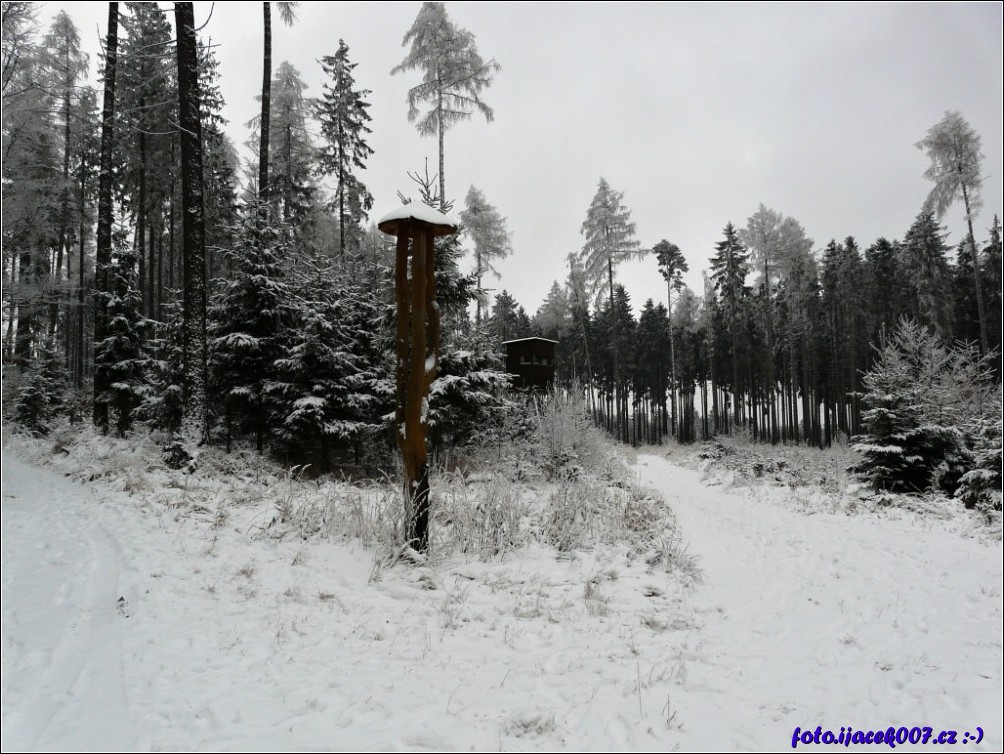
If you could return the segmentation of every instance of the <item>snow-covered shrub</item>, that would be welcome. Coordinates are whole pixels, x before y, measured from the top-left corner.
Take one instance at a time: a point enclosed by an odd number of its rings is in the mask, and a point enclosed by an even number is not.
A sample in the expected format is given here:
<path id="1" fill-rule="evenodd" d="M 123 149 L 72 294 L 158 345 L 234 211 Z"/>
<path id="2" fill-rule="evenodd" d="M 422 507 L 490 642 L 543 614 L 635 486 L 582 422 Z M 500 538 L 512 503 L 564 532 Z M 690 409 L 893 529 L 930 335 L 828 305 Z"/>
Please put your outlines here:
<path id="1" fill-rule="evenodd" d="M 532 405 L 535 419 L 532 440 L 533 455 L 537 463 L 549 478 L 563 477 L 573 479 L 585 473 L 609 473 L 612 460 L 612 453 L 600 429 L 590 420 L 583 391 L 576 386 L 569 388 L 554 387 L 546 394 L 534 400 Z"/>
<path id="2" fill-rule="evenodd" d="M 451 474 L 444 477 L 442 486 L 435 490 L 434 506 L 438 545 L 446 549 L 487 557 L 493 557 L 519 548 L 527 543 L 530 508 L 524 497 L 525 491 L 500 474 L 494 474 L 486 479 L 470 480 L 459 474 Z"/>
<path id="3" fill-rule="evenodd" d="M 44 340 L 36 357 L 22 378 L 14 406 L 13 421 L 18 427 L 35 436 L 46 436 L 52 429 L 54 420 L 63 413 L 66 407 L 67 386 L 65 369 L 58 354 L 50 341 Z"/>
<path id="4" fill-rule="evenodd" d="M 973 452 L 974 428 L 982 425 L 993 410 L 991 398 L 995 389 L 991 356 L 980 358 L 974 347 L 960 345 L 947 348 L 934 333 L 911 320 L 903 320 L 892 338 L 882 347 L 877 363 L 863 378 L 865 404 L 868 408 L 863 414 L 864 434 L 855 438 L 852 447 L 865 457 L 853 470 L 869 482 L 876 491 L 920 492 L 932 487 L 955 493 L 961 478 L 977 464 Z"/>

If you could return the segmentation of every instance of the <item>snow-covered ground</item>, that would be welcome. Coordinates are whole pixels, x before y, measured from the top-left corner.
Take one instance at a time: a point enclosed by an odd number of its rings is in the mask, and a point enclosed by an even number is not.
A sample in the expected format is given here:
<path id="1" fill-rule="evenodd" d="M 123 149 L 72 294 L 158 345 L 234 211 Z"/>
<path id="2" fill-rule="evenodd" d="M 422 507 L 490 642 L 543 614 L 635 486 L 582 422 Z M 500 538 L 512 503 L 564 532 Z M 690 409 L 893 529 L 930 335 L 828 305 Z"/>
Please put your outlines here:
<path id="1" fill-rule="evenodd" d="M 957 519 L 941 520 L 909 513 L 805 513 L 772 494 L 738 494 L 706 485 L 698 473 L 651 454 L 638 458 L 640 481 L 662 492 L 703 572 L 703 582 L 686 584 L 613 546 L 569 557 L 536 546 L 488 563 L 456 556 L 425 566 L 380 567 L 371 549 L 350 542 L 253 536 L 264 510 L 256 503 L 237 500 L 227 508 L 175 506 L 139 487 L 133 495 L 96 485 L 85 486 L 3 451 L 2 608 L 2 736 L 4 749 L 478 749 L 788 749 L 794 727 L 869 730 L 903 725 L 986 732 L 978 751 L 1002 749 L 1002 544 L 982 540 Z"/>

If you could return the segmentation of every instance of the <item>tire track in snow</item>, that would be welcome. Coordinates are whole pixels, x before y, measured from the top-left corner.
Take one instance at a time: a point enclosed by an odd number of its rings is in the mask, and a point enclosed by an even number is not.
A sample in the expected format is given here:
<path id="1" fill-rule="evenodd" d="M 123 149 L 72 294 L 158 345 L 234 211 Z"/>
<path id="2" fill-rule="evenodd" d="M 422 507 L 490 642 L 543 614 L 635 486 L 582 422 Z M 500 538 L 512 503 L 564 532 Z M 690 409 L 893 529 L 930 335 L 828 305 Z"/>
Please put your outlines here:
<path id="1" fill-rule="evenodd" d="M 4 637 L 3 734 L 5 746 L 18 749 L 74 748 L 74 742 L 84 740 L 113 749 L 126 748 L 134 741 L 127 712 L 123 673 L 123 629 L 128 603 L 119 603 L 123 559 L 121 546 L 102 522 L 102 504 L 84 487 L 48 474 L 42 475 L 6 453 L 3 458 L 4 478 L 8 481 L 3 494 Z M 95 707 L 121 711 L 120 724 L 108 726 L 107 717 L 93 715 Z M 36 483 L 29 486 L 20 484 L 25 479 Z"/>

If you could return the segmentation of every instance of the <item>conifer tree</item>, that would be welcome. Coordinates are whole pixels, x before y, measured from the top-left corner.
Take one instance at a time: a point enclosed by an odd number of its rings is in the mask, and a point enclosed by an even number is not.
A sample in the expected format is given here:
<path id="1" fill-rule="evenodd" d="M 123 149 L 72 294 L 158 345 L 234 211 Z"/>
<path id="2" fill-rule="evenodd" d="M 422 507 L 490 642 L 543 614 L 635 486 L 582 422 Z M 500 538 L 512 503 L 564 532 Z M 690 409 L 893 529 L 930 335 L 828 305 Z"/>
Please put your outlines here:
<path id="1" fill-rule="evenodd" d="M 115 412 L 117 433 L 121 438 L 132 428 L 133 414 L 145 395 L 148 360 L 145 350 L 148 322 L 141 314 L 142 298 L 136 288 L 136 254 L 124 238 L 120 240 L 110 268 L 112 288 L 106 301 L 107 336 L 95 346 L 95 379 L 108 386 L 106 391 L 96 396 L 94 400 L 104 403 Z"/>
<path id="2" fill-rule="evenodd" d="M 367 98 L 371 91 L 356 88 L 353 72 L 357 64 L 349 61 L 348 46 L 340 38 L 338 50 L 335 55 L 322 58 L 321 65 L 330 82 L 324 82 L 322 98 L 316 103 L 316 111 L 325 143 L 318 155 L 319 172 L 336 178 L 336 190 L 333 204 L 337 212 L 339 229 L 339 249 L 343 256 L 347 247 L 354 249 L 360 245 L 362 226 L 373 203 L 373 197 L 356 173 L 365 169 L 367 159 L 374 153 L 365 140 L 371 130 L 367 124 L 371 120 Z"/>
<path id="3" fill-rule="evenodd" d="M 469 120 L 476 110 L 490 122 L 494 119 L 493 109 L 481 100 L 481 94 L 492 82 L 495 73 L 502 68 L 492 59 L 486 63 L 478 52 L 474 35 L 465 29 L 455 26 L 446 13 L 443 2 L 424 2 L 421 10 L 403 40 L 402 46 L 412 45 L 404 60 L 390 72 L 394 74 L 416 69 L 422 72 L 422 81 L 408 91 L 408 121 L 414 123 L 422 136 L 437 135 L 439 150 L 439 189 L 440 209 L 444 209 L 446 200 L 445 181 L 444 136 L 446 130 L 461 121 Z M 423 114 L 420 110 L 421 104 L 428 104 L 428 110 Z"/>
<path id="4" fill-rule="evenodd" d="M 222 406 L 228 445 L 234 433 L 253 432 L 258 453 L 264 452 L 266 436 L 276 420 L 272 391 L 276 376 L 276 362 L 285 355 L 284 341 L 294 314 L 293 294 L 285 273 L 291 253 L 291 242 L 287 232 L 268 226 L 261 227 L 247 219 L 241 233 L 241 246 L 230 253 L 233 271 L 214 296 L 210 312 L 211 329 L 209 343 L 213 394 Z"/>
<path id="5" fill-rule="evenodd" d="M 188 440 L 202 442 L 208 434 L 207 371 L 207 303 L 204 180 L 197 43 L 192 2 L 175 2 L 181 160 L 183 237 L 183 359 L 184 363 L 183 404 L 184 413 L 182 431 Z"/>
<path id="6" fill-rule="evenodd" d="M 673 309 L 672 296 L 674 289 L 678 294 L 683 286 L 682 274 L 688 271 L 689 267 L 678 246 L 663 239 L 653 247 L 653 253 L 657 256 L 660 272 L 667 283 L 667 319 L 669 331 L 670 364 L 671 418 L 670 432 L 676 435 L 677 419 L 677 385 L 675 355 L 675 340 L 673 330 Z"/>
<path id="7" fill-rule="evenodd" d="M 904 319 L 892 337 L 882 346 L 876 363 L 863 379 L 866 409 L 863 415 L 865 434 L 855 438 L 854 448 L 862 454 L 864 460 L 854 468 L 878 491 L 922 492 L 933 484 L 950 493 L 955 491 L 960 477 L 975 464 L 972 453 L 967 446 L 965 427 L 979 421 L 993 409 L 992 401 L 986 400 L 989 390 L 1000 389 L 992 383 L 986 357 L 980 359 L 973 349 L 955 349 L 944 346 L 938 335 L 915 321 Z"/>
<path id="8" fill-rule="evenodd" d="M 317 189 L 313 178 L 316 152 L 307 129 L 308 108 L 304 92 L 307 87 L 299 71 L 287 61 L 282 61 L 271 86 L 270 151 L 269 183 L 268 192 L 271 202 L 277 208 L 277 220 L 290 224 L 300 237 L 311 221 Z"/>
<path id="9" fill-rule="evenodd" d="M 474 275 L 477 283 L 476 326 L 480 328 L 481 321 L 483 289 L 482 281 L 483 275 L 490 274 L 499 279 L 500 275 L 494 265 L 496 260 L 504 259 L 512 253 L 511 242 L 505 220 L 494 206 L 487 202 L 482 192 L 472 185 L 467 193 L 465 209 L 460 213 L 463 230 L 473 241 L 475 262 Z"/>
<path id="10" fill-rule="evenodd" d="M 981 169 L 982 155 L 979 136 L 958 111 L 946 111 L 944 118 L 929 129 L 924 138 L 914 146 L 925 151 L 932 163 L 923 175 L 935 184 L 926 200 L 925 209 L 940 219 L 955 202 L 961 199 L 964 206 L 968 230 L 968 237 L 972 259 L 978 257 L 973 229 L 973 218 L 982 205 L 981 197 L 982 181 Z M 985 311 L 979 264 L 974 264 L 972 268 L 980 328 L 980 343 L 984 354 L 989 350 Z"/>
<path id="11" fill-rule="evenodd" d="M 65 368 L 61 362 L 60 356 L 51 339 L 43 339 L 39 345 L 38 353 L 25 373 L 23 383 L 18 392 L 14 405 L 13 420 L 16 425 L 34 436 L 46 436 L 52 429 L 54 420 L 65 410 L 67 389 Z"/>
<path id="12" fill-rule="evenodd" d="M 98 218 L 96 238 L 94 337 L 95 349 L 107 336 L 106 297 L 111 290 L 109 269 L 111 261 L 113 212 L 112 194 L 113 182 L 113 159 L 115 139 L 115 100 L 118 38 L 118 2 L 109 2 L 109 16 L 105 50 L 104 91 L 102 118 L 98 200 Z M 96 371 L 93 383 L 93 422 L 103 433 L 108 431 L 108 403 L 104 396 L 111 387 L 105 381 L 104 374 Z"/>
<path id="13" fill-rule="evenodd" d="M 745 331 L 746 304 L 750 292 L 746 282 L 748 270 L 748 251 L 740 241 L 735 227 L 730 221 L 724 229 L 724 239 L 715 245 L 716 253 L 710 260 L 711 277 L 728 339 L 729 358 L 731 369 L 732 423 L 742 421 L 742 383 L 740 379 L 740 340 Z"/>
<path id="14" fill-rule="evenodd" d="M 583 269 L 597 303 L 604 294 L 608 295 L 609 310 L 614 312 L 614 268 L 623 261 L 640 257 L 645 254 L 635 237 L 635 225 L 631 220 L 631 212 L 624 206 L 622 192 L 613 191 L 602 176 L 580 231 L 586 237 L 581 253 Z M 627 435 L 627 406 L 625 398 L 622 394 L 621 364 L 622 334 L 618 329 L 620 318 L 613 317 L 608 334 L 612 353 L 614 397 L 618 419 L 618 436 Z"/>
<path id="15" fill-rule="evenodd" d="M 920 213 L 906 234 L 901 249 L 901 264 L 909 291 L 908 312 L 928 327 L 933 328 L 943 339 L 950 340 L 952 335 L 952 300 L 950 294 L 950 268 L 942 229 L 931 212 L 924 211 Z"/>

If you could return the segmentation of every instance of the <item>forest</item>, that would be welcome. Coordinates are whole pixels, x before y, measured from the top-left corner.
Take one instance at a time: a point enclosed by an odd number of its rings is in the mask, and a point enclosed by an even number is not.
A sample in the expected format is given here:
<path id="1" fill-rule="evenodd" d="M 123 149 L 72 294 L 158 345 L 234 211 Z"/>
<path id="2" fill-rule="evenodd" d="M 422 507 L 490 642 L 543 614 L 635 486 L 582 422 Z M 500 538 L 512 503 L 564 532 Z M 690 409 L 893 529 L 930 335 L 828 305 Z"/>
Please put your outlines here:
<path id="1" fill-rule="evenodd" d="M 363 180 L 372 158 L 370 92 L 356 84 L 351 47 L 343 40 L 320 62 L 326 81 L 320 97 L 308 98 L 300 70 L 271 58 L 271 38 L 296 23 L 297 3 L 263 3 L 263 77 L 250 141 L 238 147 L 226 133 L 217 57 L 206 28 L 196 28 L 191 4 L 109 3 L 104 54 L 93 62 L 81 51 L 80 32 L 64 11 L 43 28 L 35 2 L 3 2 L 3 313 L 4 417 L 28 432 L 44 436 L 57 422 L 92 423 L 103 433 L 158 432 L 168 457 L 183 465 L 198 446 L 244 447 L 323 472 L 341 466 L 384 467 L 393 453 L 391 422 L 395 401 L 393 240 L 376 229 L 373 197 Z M 534 312 L 508 293 L 495 265 L 515 251 L 504 213 L 473 185 L 462 198 L 449 177 L 445 133 L 468 119 L 494 119 L 485 95 L 502 66 L 480 55 L 473 33 L 454 25 L 442 3 L 428 2 L 404 36 L 405 57 L 390 73 L 420 81 L 408 92 L 407 117 L 422 134 L 438 139 L 438 164 L 408 173 L 408 192 L 379 202 L 420 201 L 458 217 L 461 232 L 436 241 L 436 299 L 442 312 L 442 349 L 427 413 L 433 454 L 475 442 L 518 402 L 502 369 L 501 343 L 533 334 L 558 341 L 556 384 L 584 394 L 592 419 L 619 442 L 635 445 L 704 441 L 740 433 L 766 445 L 855 443 L 865 458 L 859 471 L 879 488 L 921 490 L 934 483 L 977 500 L 1000 509 L 1002 245 L 1000 219 L 981 213 L 981 138 L 959 112 L 949 111 L 916 145 L 929 159 L 930 194 L 911 225 L 893 238 L 812 240 L 798 220 L 761 204 L 749 218 L 722 218 L 721 237 L 685 252 L 669 238 L 643 248 L 623 193 L 599 177 L 593 200 L 580 217 L 582 246 Z M 637 302 L 615 276 L 620 263 L 641 260 L 665 281 L 665 299 Z M 942 223 L 948 212 L 965 213 L 967 237 L 950 241 Z M 704 267 L 702 290 L 687 286 L 682 275 Z"/>

